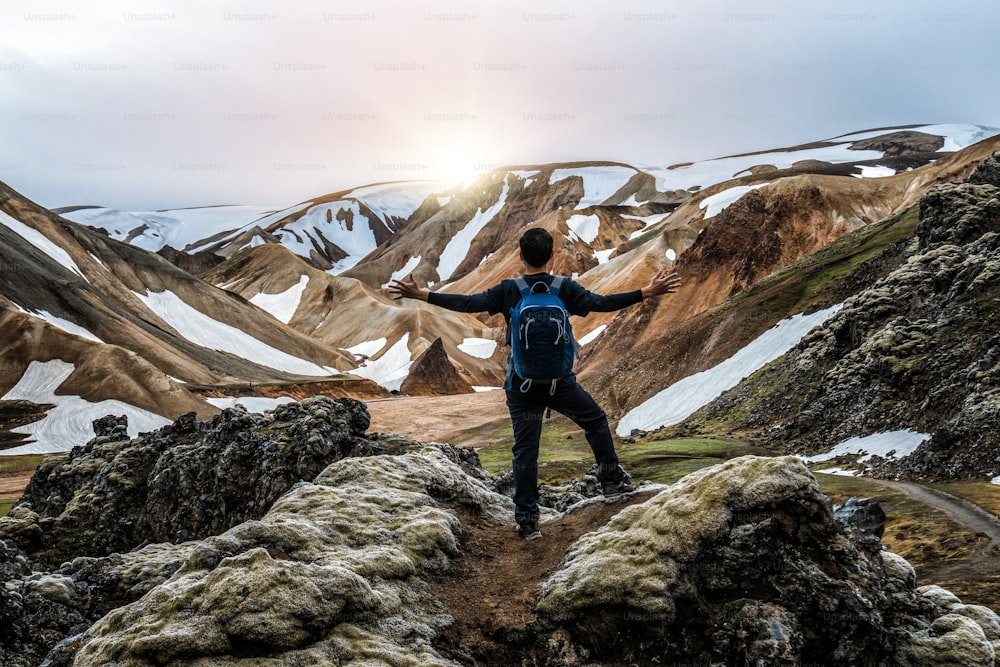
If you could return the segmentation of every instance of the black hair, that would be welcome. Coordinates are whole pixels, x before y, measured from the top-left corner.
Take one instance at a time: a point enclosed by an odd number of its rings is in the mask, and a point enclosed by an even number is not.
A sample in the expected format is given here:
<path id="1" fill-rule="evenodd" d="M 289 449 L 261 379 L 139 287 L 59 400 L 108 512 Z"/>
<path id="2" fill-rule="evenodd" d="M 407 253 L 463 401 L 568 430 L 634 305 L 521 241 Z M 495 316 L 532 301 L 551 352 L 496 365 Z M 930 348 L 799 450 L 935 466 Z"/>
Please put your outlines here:
<path id="1" fill-rule="evenodd" d="M 525 262 L 533 267 L 544 267 L 551 258 L 553 250 L 553 240 L 549 232 L 541 228 L 531 228 L 524 232 L 519 240 L 519 246 Z"/>

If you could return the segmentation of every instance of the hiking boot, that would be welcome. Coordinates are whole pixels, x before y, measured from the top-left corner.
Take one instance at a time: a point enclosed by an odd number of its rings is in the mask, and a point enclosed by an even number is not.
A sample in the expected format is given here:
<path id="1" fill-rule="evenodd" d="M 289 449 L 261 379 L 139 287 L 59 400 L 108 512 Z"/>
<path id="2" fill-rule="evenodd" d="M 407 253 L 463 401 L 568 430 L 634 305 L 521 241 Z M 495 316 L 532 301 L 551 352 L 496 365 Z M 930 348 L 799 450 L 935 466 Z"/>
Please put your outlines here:
<path id="1" fill-rule="evenodd" d="M 529 520 L 517 523 L 517 534 L 525 540 L 534 540 L 542 537 L 537 520 Z"/>
<path id="2" fill-rule="evenodd" d="M 615 496 L 634 491 L 636 487 L 632 483 L 630 475 L 619 465 L 609 478 L 600 480 L 602 493 L 606 497 L 611 496 Z"/>

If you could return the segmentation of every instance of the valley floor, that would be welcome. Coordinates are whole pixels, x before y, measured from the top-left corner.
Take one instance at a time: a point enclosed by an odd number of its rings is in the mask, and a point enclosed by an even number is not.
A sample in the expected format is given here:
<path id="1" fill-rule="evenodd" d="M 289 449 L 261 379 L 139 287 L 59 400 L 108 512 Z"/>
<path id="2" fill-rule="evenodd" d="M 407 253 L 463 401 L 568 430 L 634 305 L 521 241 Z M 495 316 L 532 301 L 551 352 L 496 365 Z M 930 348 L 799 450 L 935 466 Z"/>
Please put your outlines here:
<path id="1" fill-rule="evenodd" d="M 506 427 L 508 435 L 510 431 L 508 414 L 505 402 L 505 393 L 500 389 L 466 394 L 426 397 L 414 397 L 404 396 L 366 401 L 371 418 L 370 432 L 394 432 L 409 435 L 421 442 L 442 442 L 463 446 L 480 447 L 495 444 L 497 431 Z"/>

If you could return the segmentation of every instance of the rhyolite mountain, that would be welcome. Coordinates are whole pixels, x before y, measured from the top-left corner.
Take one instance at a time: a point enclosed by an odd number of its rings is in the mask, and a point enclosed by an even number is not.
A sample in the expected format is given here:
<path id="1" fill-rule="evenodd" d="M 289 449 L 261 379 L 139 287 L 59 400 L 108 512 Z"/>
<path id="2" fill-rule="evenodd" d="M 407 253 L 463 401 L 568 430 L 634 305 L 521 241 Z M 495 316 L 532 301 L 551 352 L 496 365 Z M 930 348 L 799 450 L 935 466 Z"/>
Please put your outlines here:
<path id="1" fill-rule="evenodd" d="M 897 240 L 840 276 L 830 275 L 846 249 L 830 246 L 824 259 L 813 257 L 809 267 L 794 265 L 770 282 L 799 280 L 811 273 L 827 272 L 827 301 L 842 299 L 842 308 L 783 357 L 754 374 L 676 428 L 688 432 L 748 431 L 761 441 L 784 451 L 815 453 L 852 437 L 906 428 L 931 436 L 906 457 L 876 458 L 863 467 L 872 475 L 926 479 L 989 478 L 997 476 L 1000 441 L 996 426 L 1000 411 L 1000 334 L 996 327 L 1000 304 L 1000 156 L 986 158 L 966 180 L 934 186 L 909 210 L 875 225 L 871 231 Z M 759 285 L 748 291 L 747 300 L 757 303 L 767 298 L 772 285 Z"/>
<path id="2" fill-rule="evenodd" d="M 110 212 L 89 208 L 65 211 L 80 224 L 44 211 L 7 189 L 2 205 L 13 223 L 0 230 L 20 250 L 4 256 L 4 263 L 47 268 L 5 272 L 0 298 L 3 316 L 18 326 L 3 328 L 4 348 L 18 352 L 0 374 L 0 392 L 24 384 L 9 397 L 47 405 L 66 394 L 135 405 L 166 422 L 193 408 L 201 417 L 216 413 L 215 397 L 246 395 L 302 397 L 314 393 L 371 397 L 404 390 L 409 393 L 461 392 L 500 384 L 505 354 L 501 316 L 457 314 L 410 301 L 392 301 L 383 288 L 391 278 L 409 275 L 439 291 L 476 292 L 518 271 L 516 240 L 528 224 L 549 228 L 558 244 L 554 271 L 575 276 L 588 288 L 605 293 L 639 288 L 657 268 L 676 268 L 685 282 L 679 293 L 615 313 L 594 313 L 573 323 L 582 342 L 578 373 L 616 419 L 666 386 L 719 364 L 782 319 L 846 299 L 871 284 L 860 279 L 836 282 L 835 293 L 818 280 L 804 287 L 796 267 L 832 247 L 844 248 L 840 261 L 850 264 L 899 240 L 878 224 L 910 212 L 931 188 L 964 180 L 1000 146 L 993 129 L 962 126 L 917 126 L 867 131 L 807 145 L 662 168 L 602 162 L 508 167 L 485 173 L 458 185 L 419 183 L 381 184 L 318 197 L 220 231 L 218 210 L 202 238 L 190 228 L 178 232 L 184 211 L 162 212 L 144 229 L 95 225 Z M 157 246 L 146 231 L 183 242 L 185 251 L 210 251 L 222 261 L 197 278 L 145 250 L 116 240 L 117 235 Z M 13 230 L 19 222 L 76 260 L 80 275 L 65 267 Z M 78 347 L 101 355 L 105 377 L 83 373 Z M 816 448 L 834 445 L 841 432 L 834 429 L 807 444 Z M 86 308 L 66 299 L 77 291 L 89 294 Z M 198 209 L 188 221 L 205 220 L 208 212 Z M 123 362 L 144 369 L 113 370 Z M 233 217 L 257 214 L 243 207 Z M 849 239 L 870 239 L 862 249 Z"/>

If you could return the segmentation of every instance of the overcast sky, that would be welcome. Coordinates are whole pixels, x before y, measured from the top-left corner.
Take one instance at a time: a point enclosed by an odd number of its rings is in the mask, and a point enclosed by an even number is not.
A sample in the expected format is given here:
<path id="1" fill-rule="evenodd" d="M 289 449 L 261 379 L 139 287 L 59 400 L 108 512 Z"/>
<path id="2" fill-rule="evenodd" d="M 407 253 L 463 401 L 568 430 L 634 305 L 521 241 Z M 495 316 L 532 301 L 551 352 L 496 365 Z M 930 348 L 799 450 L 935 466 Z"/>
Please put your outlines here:
<path id="1" fill-rule="evenodd" d="M 609 160 L 659 166 L 735 153 L 788 146 L 870 128 L 905 124 L 966 123 L 1000 126 L 999 41 L 1000 4 L 993 0 L 684 1 L 676 0 L 553 1 L 421 0 L 230 2 L 199 0 L 94 3 L 6 0 L 0 4 L 0 180 L 47 207 L 92 203 L 133 210 L 234 203 L 285 207 L 312 197 L 378 181 L 462 176 L 503 165 L 584 160 Z"/>

